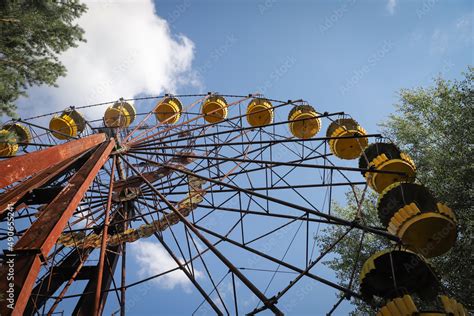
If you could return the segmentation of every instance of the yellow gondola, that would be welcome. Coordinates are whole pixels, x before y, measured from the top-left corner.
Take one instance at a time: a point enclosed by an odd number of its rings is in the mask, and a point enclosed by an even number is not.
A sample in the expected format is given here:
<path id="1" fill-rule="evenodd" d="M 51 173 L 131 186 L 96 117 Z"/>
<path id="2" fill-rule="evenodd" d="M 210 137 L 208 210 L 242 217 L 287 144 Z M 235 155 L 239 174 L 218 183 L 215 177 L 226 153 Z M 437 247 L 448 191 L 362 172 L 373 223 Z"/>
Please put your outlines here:
<path id="1" fill-rule="evenodd" d="M 425 299 L 435 298 L 439 285 L 430 267 L 423 257 L 411 251 L 403 249 L 388 249 L 376 253 L 369 258 L 363 265 L 360 275 L 360 287 L 361 293 L 365 298 L 370 299 L 374 296 L 390 299 L 397 293 L 401 292 L 405 292 L 409 294 L 416 294 Z M 392 281 L 395 276 L 396 282 Z"/>
<path id="2" fill-rule="evenodd" d="M 318 114 L 312 106 L 308 105 L 298 105 L 293 108 L 289 113 L 288 117 L 289 125 L 290 132 L 296 137 L 301 139 L 305 139 L 310 138 L 317 134 L 321 128 L 321 121 Z"/>
<path id="3" fill-rule="evenodd" d="M 411 295 L 406 294 L 402 296 L 394 298 L 388 301 L 386 305 L 384 306 L 378 311 L 377 316 L 404 316 L 419 315 L 418 310 L 415 304 Z"/>
<path id="4" fill-rule="evenodd" d="M 454 245 L 456 238 L 456 218 L 453 212 L 448 206 L 437 202 L 428 189 L 421 185 L 413 183 L 396 183 L 387 187 L 380 196 L 377 207 L 380 220 L 391 233 L 398 236 L 406 247 L 420 253 L 427 258 L 438 256 L 448 251 Z"/>
<path id="5" fill-rule="evenodd" d="M 385 188 L 394 183 L 403 181 L 406 182 L 413 182 L 415 178 L 416 170 L 414 162 L 407 154 L 400 151 L 395 144 L 379 142 L 371 144 L 365 149 L 363 154 L 359 159 L 359 168 L 366 169 L 373 169 L 382 173 L 368 171 L 362 171 L 362 173 L 366 179 L 369 186 L 380 194 Z M 387 172 L 397 172 L 395 173 L 383 173 L 383 172 Z"/>
<path id="6" fill-rule="evenodd" d="M 53 131 L 52 135 L 58 139 L 63 140 L 75 137 L 85 129 L 86 123 L 84 118 L 81 113 L 74 109 L 70 108 L 65 110 L 58 116 L 54 116 L 51 120 L 49 124 L 49 129 Z"/>
<path id="7" fill-rule="evenodd" d="M 227 102 L 223 96 L 213 95 L 205 100 L 202 106 L 202 114 L 204 114 L 204 119 L 209 123 L 217 123 L 222 121 L 227 118 L 228 112 L 228 106 Z"/>
<path id="8" fill-rule="evenodd" d="M 158 121 L 162 123 L 170 124 L 174 124 L 178 122 L 181 116 L 182 110 L 182 104 L 179 99 L 172 97 L 167 97 L 156 105 L 154 112 L 155 112 L 155 116 Z"/>
<path id="9" fill-rule="evenodd" d="M 444 295 L 439 295 L 439 300 L 442 305 L 442 310 L 439 308 L 433 312 L 433 310 L 427 311 L 419 310 L 415 304 L 412 296 L 405 294 L 405 295 L 394 298 L 388 301 L 386 305 L 384 306 L 378 311 L 377 316 L 449 316 L 447 315 L 456 316 L 469 316 L 468 312 L 463 305 L 459 303 L 454 299 L 448 297 Z"/>
<path id="10" fill-rule="evenodd" d="M 31 142 L 31 135 L 28 128 L 21 124 L 17 123 L 8 123 L 4 125 L 3 125 L 2 129 L 14 132 L 18 137 L 18 142 L 23 144 L 21 145 L 26 146 Z"/>
<path id="11" fill-rule="evenodd" d="M 129 126 L 134 120 L 136 116 L 136 111 L 133 103 L 125 101 L 121 99 L 113 104 L 113 105 L 107 108 L 104 115 L 104 122 L 105 126 L 112 128 L 125 128 Z"/>
<path id="12" fill-rule="evenodd" d="M 250 125 L 254 127 L 258 127 L 267 125 L 273 123 L 273 107 L 270 101 L 266 99 L 262 98 L 254 98 L 249 104 L 247 108 L 247 112 L 246 114 L 247 120 Z"/>
<path id="13" fill-rule="evenodd" d="M 338 137 L 344 137 L 363 136 L 367 134 L 365 130 L 352 118 L 342 118 L 334 121 L 330 124 L 327 130 L 326 137 L 334 139 L 329 139 L 329 146 L 332 153 L 336 156 L 342 159 L 354 159 L 359 157 L 368 144 L 368 138 L 364 137 L 352 138 L 335 138 Z"/>
<path id="14" fill-rule="evenodd" d="M 18 142 L 17 135 L 12 131 L 6 129 L 2 129 L 1 131 L 0 129 L 0 156 L 8 157 L 9 156 L 14 156 L 17 152 L 19 147 Z"/>
<path id="15" fill-rule="evenodd" d="M 25 149 L 31 141 L 31 135 L 28 129 L 24 126 L 18 123 L 8 123 L 4 125 L 0 131 L 0 156 L 13 156 L 17 153 L 20 144 Z"/>

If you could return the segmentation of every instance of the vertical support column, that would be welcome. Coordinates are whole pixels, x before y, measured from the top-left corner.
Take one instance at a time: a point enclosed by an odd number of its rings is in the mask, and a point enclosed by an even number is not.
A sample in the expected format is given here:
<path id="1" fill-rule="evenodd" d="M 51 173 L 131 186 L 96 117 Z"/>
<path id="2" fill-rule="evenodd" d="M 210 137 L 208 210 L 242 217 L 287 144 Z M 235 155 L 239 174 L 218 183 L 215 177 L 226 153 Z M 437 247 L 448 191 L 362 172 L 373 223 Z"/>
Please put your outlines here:
<path id="1" fill-rule="evenodd" d="M 114 180 L 116 155 L 114 156 L 110 175 L 109 188 L 106 210 L 105 211 L 104 228 L 102 233 L 101 248 L 99 259 L 99 263 L 98 267 L 97 278 L 96 295 L 94 303 L 94 309 L 95 315 L 100 315 L 100 304 L 102 281 L 102 277 L 104 265 L 105 255 L 107 244 L 108 233 L 109 221 L 110 216 L 109 215 L 111 207 L 112 201 L 112 196 Z"/>
<path id="2" fill-rule="evenodd" d="M 125 289 L 126 281 L 126 242 L 123 242 L 121 246 L 122 253 L 122 257 L 121 284 L 120 316 L 125 316 L 125 311 L 126 305 L 125 307 L 126 299 L 126 287 Z M 124 220 L 125 220 L 123 224 L 124 225 L 123 229 L 126 230 L 128 227 L 128 206 L 127 202 L 124 206 Z"/>
<path id="3" fill-rule="evenodd" d="M 110 287 L 113 281 L 113 278 L 119 256 L 118 254 L 120 250 L 119 246 L 107 247 L 107 251 L 105 254 L 104 266 L 101 289 L 102 294 L 100 298 L 99 311 L 102 312 L 106 302 L 109 292 L 107 291 Z M 79 300 L 76 305 L 72 315 L 79 316 L 89 316 L 94 315 L 94 307 L 95 293 L 97 286 L 97 278 L 91 277 L 87 283 Z"/>
<path id="4" fill-rule="evenodd" d="M 115 141 L 111 139 L 101 144 L 92 154 L 76 174 L 71 177 L 68 184 L 45 209 L 40 216 L 29 228 L 16 244 L 10 257 L 13 261 L 12 267 L 14 271 L 14 281 L 6 282 L 9 270 L 3 269 L 0 273 L 0 293 L 7 293 L 8 289 L 13 289 L 15 302 L 10 309 L 6 300 L 0 301 L 0 315 L 22 315 L 26 306 L 41 266 L 41 260 L 47 259 L 48 254 L 55 244 L 58 238 L 66 226 L 69 219 L 77 208 L 85 193 L 108 158 L 115 145 Z"/>
<path id="5" fill-rule="evenodd" d="M 102 279 L 101 292 L 102 294 L 100 298 L 99 310 L 101 311 L 105 305 L 109 292 L 107 291 L 112 283 L 114 274 L 118 260 L 118 253 L 121 251 L 120 246 L 107 246 L 106 257 L 105 263 L 107 267 L 103 272 Z M 92 293 L 97 290 L 97 279 L 95 278 L 89 280 L 72 314 L 73 315 L 92 315 L 94 312 L 94 303 L 95 297 Z M 121 233 L 125 230 L 127 221 L 125 221 L 129 214 L 128 214 L 131 210 L 129 207 L 128 202 L 125 202 L 113 213 L 113 217 L 109 226 L 114 226 L 117 233 Z M 123 165 L 120 159 L 116 159 L 116 169 L 120 180 L 124 180 L 126 177 Z M 121 220 L 124 224 L 117 223 Z"/>
<path id="6" fill-rule="evenodd" d="M 110 287 L 113 281 L 115 271 L 119 258 L 120 246 L 108 246 L 105 253 L 104 268 L 102 276 L 101 295 L 99 305 L 99 312 L 101 313 L 106 302 L 109 291 L 107 291 Z M 72 315 L 85 316 L 94 315 L 94 309 L 95 295 L 97 288 L 97 278 L 94 277 L 90 279 L 83 291 L 83 293 L 77 303 Z M 129 209 L 124 207 L 127 203 L 123 203 L 120 209 L 116 210 L 112 215 L 112 219 L 109 226 L 114 226 L 117 233 L 123 232 L 123 224 L 118 222 L 122 222 L 125 218 L 125 212 L 129 212 Z M 99 265 L 97 264 L 97 270 Z"/>

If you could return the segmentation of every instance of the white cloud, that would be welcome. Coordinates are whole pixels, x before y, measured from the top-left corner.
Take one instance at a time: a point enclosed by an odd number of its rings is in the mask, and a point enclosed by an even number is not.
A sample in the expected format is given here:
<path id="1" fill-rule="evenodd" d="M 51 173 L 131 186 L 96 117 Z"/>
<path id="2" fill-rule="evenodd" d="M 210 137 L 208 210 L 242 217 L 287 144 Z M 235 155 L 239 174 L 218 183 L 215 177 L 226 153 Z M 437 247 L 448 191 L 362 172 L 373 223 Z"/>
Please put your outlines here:
<path id="1" fill-rule="evenodd" d="M 61 59 L 68 71 L 67 76 L 58 80 L 59 88 L 37 87 L 29 90 L 30 97 L 19 101 L 21 115 L 26 116 L 58 110 L 71 105 L 83 105 L 115 100 L 120 97 L 129 98 L 141 93 L 150 94 L 159 94 L 165 92 L 173 92 L 182 84 L 194 84 L 191 67 L 194 53 L 194 43 L 184 35 L 172 35 L 167 22 L 156 14 L 152 0 L 136 0 L 131 1 L 85 1 L 89 9 L 77 22 L 85 31 L 86 43 L 80 43 L 78 48 L 72 48 L 61 55 Z M 103 112 L 103 108 L 95 109 L 86 113 L 91 118 L 99 118 Z"/>
<path id="2" fill-rule="evenodd" d="M 472 22 L 474 15 L 473 11 L 462 16 L 447 27 L 434 29 L 431 38 L 431 53 L 436 54 L 444 54 L 448 51 L 462 49 L 469 46 L 469 50 L 473 42 L 473 26 Z"/>
<path id="3" fill-rule="evenodd" d="M 444 54 L 448 48 L 449 40 L 449 35 L 447 32 L 438 28 L 433 31 L 433 33 L 431 37 L 431 52 L 434 53 Z"/>
<path id="4" fill-rule="evenodd" d="M 471 12 L 460 17 L 455 23 L 456 31 L 461 41 L 465 44 L 471 44 L 473 41 L 474 36 L 473 25 L 474 16 L 474 12 Z"/>
<path id="5" fill-rule="evenodd" d="M 163 246 L 157 243 L 139 240 L 129 245 L 131 250 L 131 251 L 139 267 L 138 275 L 143 278 L 158 274 L 177 267 L 176 263 Z M 152 280 L 162 289 L 173 289 L 177 286 L 180 286 L 185 292 L 190 293 L 193 287 L 187 276 L 180 270 L 177 270 Z M 197 279 L 202 278 L 203 273 L 195 268 L 195 276 Z M 184 262 L 183 258 L 179 258 L 180 262 Z"/>
<path id="6" fill-rule="evenodd" d="M 217 288 L 219 292 L 219 295 L 214 289 L 214 291 L 211 296 L 212 300 L 221 311 L 225 310 L 224 304 L 223 306 L 222 301 L 225 303 L 231 298 L 233 297 L 234 289 L 233 290 L 233 285 L 230 278 L 230 275 L 227 275 L 228 280 L 225 280 L 217 286 Z M 236 287 L 238 288 L 240 283 L 236 283 Z"/>
<path id="7" fill-rule="evenodd" d="M 397 4 L 397 0 L 388 0 L 387 5 L 386 3 L 386 8 L 391 15 L 393 15 L 395 13 L 395 9 Z"/>

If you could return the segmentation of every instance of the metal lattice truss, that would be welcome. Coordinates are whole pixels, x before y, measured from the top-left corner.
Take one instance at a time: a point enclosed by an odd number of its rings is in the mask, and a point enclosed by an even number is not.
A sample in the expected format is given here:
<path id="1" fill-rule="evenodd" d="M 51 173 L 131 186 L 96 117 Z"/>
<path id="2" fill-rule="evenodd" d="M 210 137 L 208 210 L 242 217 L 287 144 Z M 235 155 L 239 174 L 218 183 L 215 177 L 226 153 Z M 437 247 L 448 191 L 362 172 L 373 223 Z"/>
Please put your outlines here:
<path id="1" fill-rule="evenodd" d="M 387 232 L 384 228 L 365 225 L 361 208 L 365 191 L 368 182 L 360 175 L 368 170 L 336 158 L 329 148 L 337 139 L 368 140 L 382 137 L 377 134 L 352 135 L 297 138 L 294 131 L 297 121 L 313 120 L 324 127 L 339 119 L 349 118 L 342 112 L 312 114 L 309 118 L 302 117 L 312 111 L 304 101 L 283 101 L 264 99 L 272 108 L 264 126 L 249 126 L 247 104 L 257 96 L 225 95 L 225 106 L 203 110 L 214 94 L 174 96 L 182 101 L 176 105 L 165 96 L 136 99 L 137 109 L 132 121 L 127 118 L 131 109 L 120 105 L 131 100 L 121 100 L 108 108 L 104 119 L 88 120 L 88 109 L 96 111 L 109 103 L 71 109 L 14 122 L 26 127 L 31 135 L 27 142 L 18 141 L 7 149 L 13 152 L 18 144 L 16 157 L 5 157 L 0 162 L 0 215 L 4 223 L 14 218 L 15 233 L 0 232 L 3 242 L 13 235 L 16 244 L 9 250 L 5 249 L 4 263 L 15 257 L 15 313 L 28 315 L 36 313 L 52 315 L 66 301 L 76 299 L 75 308 L 67 313 L 87 315 L 100 314 L 105 310 L 126 314 L 126 292 L 180 270 L 203 298 L 195 312 L 211 310 L 217 314 L 257 313 L 266 310 L 283 315 L 285 299 L 292 290 L 310 282 L 330 287 L 342 294 L 329 313 L 334 311 L 344 298 L 364 299 L 350 280 L 339 281 L 329 274 L 323 277 L 316 267 L 352 231 L 359 230 L 361 234 L 360 246 L 365 235 L 374 234 L 398 243 L 399 238 Z M 128 245 L 139 241 L 155 241 L 175 264 L 174 268 L 127 281 L 126 263 Z M 349 190 L 354 192 L 359 208 L 351 219 L 341 219 L 330 212 L 334 198 Z M 318 250 L 314 237 L 326 226 L 341 226 L 344 232 L 327 248 Z M 58 126 L 71 119 L 84 120 L 82 127 L 66 132 L 46 123 L 54 117 Z M 169 108 L 177 112 L 155 118 L 157 108 L 165 99 Z M 370 169 L 371 173 L 394 175 L 398 172 Z M 268 110 L 268 104 L 258 100 L 253 106 L 263 108 Z M 226 117 L 210 122 L 218 111 Z M 2 304 L 1 315 L 13 313 Z M 81 116 L 74 116 L 71 111 L 84 112 Z M 2 291 L 8 286 L 2 282 Z"/>

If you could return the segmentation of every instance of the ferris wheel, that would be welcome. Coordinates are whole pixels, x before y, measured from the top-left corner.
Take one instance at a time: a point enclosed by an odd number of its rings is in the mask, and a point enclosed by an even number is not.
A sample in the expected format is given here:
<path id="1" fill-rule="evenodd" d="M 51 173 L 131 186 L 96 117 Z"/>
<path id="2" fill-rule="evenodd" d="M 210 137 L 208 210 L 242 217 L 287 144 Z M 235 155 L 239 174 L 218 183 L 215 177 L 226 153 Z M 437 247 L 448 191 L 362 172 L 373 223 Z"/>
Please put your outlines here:
<path id="1" fill-rule="evenodd" d="M 456 237 L 456 218 L 454 212 L 434 196 L 416 178 L 416 167 L 411 157 L 381 135 L 369 133 L 345 112 L 325 112 L 303 100 L 275 100 L 258 94 L 234 95 L 209 93 L 190 95 L 168 95 L 128 99 L 80 107 L 70 107 L 58 112 L 7 122 L 0 128 L 0 212 L 3 255 L 1 275 L 1 315 L 51 315 L 60 312 L 77 315 L 98 315 L 107 312 L 124 315 L 128 309 L 127 292 L 174 273 L 182 273 L 200 296 L 194 310 L 196 314 L 225 314 L 292 313 L 287 297 L 303 284 L 332 288 L 341 294 L 327 312 L 332 315 L 344 299 L 360 299 L 378 309 L 380 315 L 468 315 L 463 306 L 445 292 L 439 278 L 430 266 L 429 259 L 446 253 L 454 244 Z M 363 236 L 376 235 L 388 240 L 390 246 L 373 254 L 349 280 L 337 280 L 320 271 L 321 263 L 350 232 L 359 230 Z M 173 268 L 136 278 L 136 271 L 127 271 L 129 244 L 154 240 L 174 264 Z M 346 191 L 352 191 L 359 207 L 350 219 L 339 218 L 330 210 L 336 195 Z M 367 226 L 362 207 L 367 189 L 379 194 L 377 208 L 381 226 Z M 343 227 L 343 233 L 324 249 L 318 249 L 314 236 L 329 226 Z M 87 119 L 90 110 L 104 112 L 100 120 Z M 357 274 L 360 280 L 360 289 L 353 286 Z M 4 281 L 13 273 L 12 282 Z M 318 301 L 306 295 L 305 300 Z"/>

